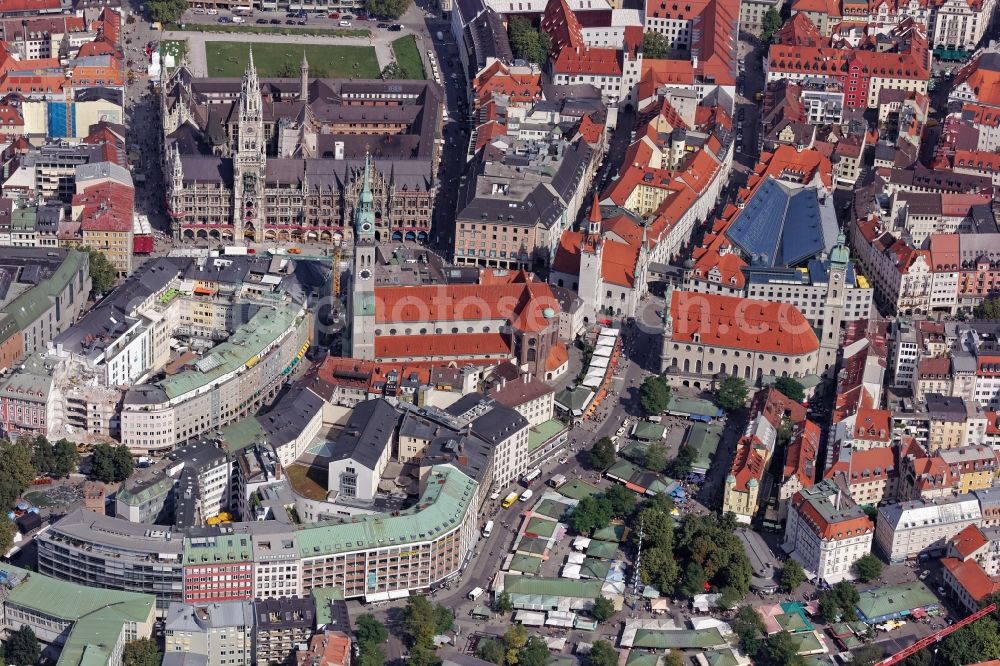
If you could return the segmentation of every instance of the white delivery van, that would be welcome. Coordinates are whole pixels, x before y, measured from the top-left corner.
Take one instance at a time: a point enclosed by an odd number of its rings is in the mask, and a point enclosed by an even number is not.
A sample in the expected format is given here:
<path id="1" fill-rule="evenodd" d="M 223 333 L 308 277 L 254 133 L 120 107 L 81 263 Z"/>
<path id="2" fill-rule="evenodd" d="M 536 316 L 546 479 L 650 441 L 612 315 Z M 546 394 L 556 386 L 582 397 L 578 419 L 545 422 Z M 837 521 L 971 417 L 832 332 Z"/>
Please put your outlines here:
<path id="1" fill-rule="evenodd" d="M 485 525 L 482 533 L 484 537 L 488 538 L 491 534 L 494 526 L 494 521 L 490 520 Z"/>
<path id="2" fill-rule="evenodd" d="M 529 500 L 533 495 L 533 490 L 527 489 L 521 493 L 519 497 L 520 501 L 525 502 Z"/>
<path id="3" fill-rule="evenodd" d="M 476 587 L 468 593 L 468 599 L 473 600 L 477 599 L 484 594 L 484 589 L 480 587 Z"/>

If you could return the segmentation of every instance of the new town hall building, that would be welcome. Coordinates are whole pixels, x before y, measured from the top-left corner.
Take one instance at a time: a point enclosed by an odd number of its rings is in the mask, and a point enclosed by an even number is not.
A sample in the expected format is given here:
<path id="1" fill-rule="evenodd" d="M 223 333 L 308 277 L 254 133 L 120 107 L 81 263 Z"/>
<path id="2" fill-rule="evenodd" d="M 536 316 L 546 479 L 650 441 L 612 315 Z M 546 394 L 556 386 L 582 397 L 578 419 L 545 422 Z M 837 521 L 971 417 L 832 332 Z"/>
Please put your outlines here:
<path id="1" fill-rule="evenodd" d="M 303 56 L 299 79 L 258 79 L 251 52 L 244 78 L 194 78 L 184 66 L 178 69 L 163 91 L 164 172 L 166 195 L 175 238 L 182 240 L 209 239 L 225 242 L 311 241 L 328 243 L 349 237 L 362 186 L 366 155 L 375 163 L 370 178 L 377 240 L 425 240 L 430 232 L 439 154 L 437 143 L 441 121 L 441 92 L 435 83 L 426 81 L 310 79 L 308 62 Z"/>

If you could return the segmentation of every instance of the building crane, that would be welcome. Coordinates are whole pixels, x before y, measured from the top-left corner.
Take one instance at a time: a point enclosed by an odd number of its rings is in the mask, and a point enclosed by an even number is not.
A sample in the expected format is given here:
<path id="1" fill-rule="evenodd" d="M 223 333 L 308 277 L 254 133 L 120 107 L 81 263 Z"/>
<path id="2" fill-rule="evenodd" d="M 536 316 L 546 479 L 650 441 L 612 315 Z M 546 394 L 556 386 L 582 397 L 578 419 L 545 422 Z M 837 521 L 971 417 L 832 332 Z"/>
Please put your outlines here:
<path id="1" fill-rule="evenodd" d="M 898 663 L 922 649 L 938 643 L 952 633 L 981 619 L 997 609 L 997 603 L 991 603 L 990 605 L 935 633 L 927 636 L 917 641 L 903 650 L 883 660 L 876 662 L 874 666 L 888 666 Z"/>

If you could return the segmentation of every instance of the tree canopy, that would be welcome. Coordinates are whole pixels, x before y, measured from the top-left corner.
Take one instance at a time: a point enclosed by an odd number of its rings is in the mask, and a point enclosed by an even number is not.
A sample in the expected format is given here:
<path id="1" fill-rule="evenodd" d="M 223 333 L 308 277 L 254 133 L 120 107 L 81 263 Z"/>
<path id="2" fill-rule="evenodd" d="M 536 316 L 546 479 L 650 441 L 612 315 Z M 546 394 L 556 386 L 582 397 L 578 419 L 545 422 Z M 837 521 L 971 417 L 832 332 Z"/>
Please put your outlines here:
<path id="1" fill-rule="evenodd" d="M 150 17 L 153 21 L 166 22 L 174 22 L 178 21 L 183 13 L 188 8 L 188 4 L 187 0 L 149 0 L 145 3 L 149 9 Z"/>
<path id="2" fill-rule="evenodd" d="M 603 471 L 612 466 L 615 462 L 617 456 L 614 445 L 609 437 L 601 437 L 591 448 L 586 457 L 588 465 L 593 469 Z"/>
<path id="3" fill-rule="evenodd" d="M 355 637 L 360 642 L 370 642 L 376 644 L 384 643 L 388 640 L 389 634 L 387 628 L 370 613 L 359 616 L 356 622 Z"/>
<path id="4" fill-rule="evenodd" d="M 157 646 L 155 641 L 149 638 L 141 638 L 141 639 L 130 641 L 125 644 L 122 659 L 123 666 L 160 666 L 162 660 L 162 656 L 158 651 Z"/>
<path id="5" fill-rule="evenodd" d="M 590 651 L 587 655 L 585 662 L 585 666 L 616 666 L 618 662 L 618 654 L 613 645 L 609 641 L 601 639 L 594 642 Z"/>
<path id="6" fill-rule="evenodd" d="M 648 444 L 642 458 L 643 467 L 655 473 L 662 473 L 667 467 L 667 448 L 664 442 L 660 441 L 653 441 Z"/>
<path id="7" fill-rule="evenodd" d="M 593 529 L 606 525 L 614 517 L 627 517 L 635 511 L 635 494 L 621 486 L 616 485 L 608 488 L 603 494 L 587 496 L 581 499 L 571 513 L 569 519 L 570 526 L 579 534 L 589 534 Z"/>
<path id="8" fill-rule="evenodd" d="M 670 48 L 665 36 L 660 32 L 646 31 L 643 36 L 642 50 L 644 59 L 664 59 L 668 57 L 670 52 Z"/>
<path id="9" fill-rule="evenodd" d="M 722 381 L 716 389 L 715 394 L 715 399 L 717 404 L 726 411 L 734 411 L 744 407 L 749 393 L 746 383 L 741 378 L 733 376 L 729 376 Z"/>
<path id="10" fill-rule="evenodd" d="M 411 4 L 411 0 L 366 0 L 365 5 L 366 11 L 371 15 L 383 19 L 398 19 L 407 11 Z"/>
<path id="11" fill-rule="evenodd" d="M 766 644 L 766 655 L 770 664 L 785 666 L 801 666 L 805 661 L 797 654 L 797 650 L 794 642 L 790 634 L 786 631 L 781 631 L 769 637 Z"/>
<path id="12" fill-rule="evenodd" d="M 682 562 L 696 563 L 703 569 L 706 581 L 714 588 L 720 590 L 731 585 L 741 596 L 749 593 L 752 574 L 752 567 L 741 542 L 735 533 L 736 523 L 732 513 L 727 513 L 720 519 L 713 516 L 700 516 L 690 515 L 684 516 L 675 535 L 674 555 Z"/>
<path id="13" fill-rule="evenodd" d="M 757 654 L 763 645 L 766 630 L 766 626 L 760 614 L 751 606 L 743 605 L 738 608 L 733 618 L 729 623 L 739 641 L 741 647 L 746 654 L 752 656 Z"/>
<path id="14" fill-rule="evenodd" d="M 599 596 L 595 601 L 593 608 L 591 609 L 591 613 L 598 622 L 603 622 L 609 619 L 614 615 L 615 611 L 613 602 L 609 599 L 603 596 Z"/>
<path id="15" fill-rule="evenodd" d="M 973 316 L 978 319 L 991 320 L 995 320 L 1000 319 L 1000 298 L 990 298 L 983 301 L 973 309 Z"/>
<path id="16" fill-rule="evenodd" d="M 679 450 L 677 455 L 667 466 L 668 473 L 675 479 L 684 479 L 690 472 L 696 455 L 694 450 L 691 446 L 684 445 Z"/>
<path id="17" fill-rule="evenodd" d="M 768 43 L 772 40 L 774 35 L 782 27 L 782 20 L 778 11 L 772 7 L 766 11 L 762 19 L 762 31 L 761 38 L 764 43 Z"/>
<path id="18" fill-rule="evenodd" d="M 91 463 L 91 473 L 97 479 L 106 483 L 123 481 L 130 476 L 134 468 L 134 461 L 128 448 L 124 445 L 113 447 L 105 442 L 97 446 L 93 453 Z"/>
<path id="19" fill-rule="evenodd" d="M 504 662 L 504 648 L 500 642 L 493 639 L 486 638 L 479 641 L 476 650 L 476 656 L 481 659 L 491 662 L 499 666 L 503 666 Z"/>
<path id="20" fill-rule="evenodd" d="M 786 592 L 792 592 L 800 585 L 805 582 L 807 577 L 801 564 L 796 560 L 790 558 L 785 562 L 779 582 L 782 590 Z"/>
<path id="21" fill-rule="evenodd" d="M 13 508 L 18 499 L 33 481 L 37 473 L 32 463 L 33 451 L 28 438 L 23 438 L 17 442 L 12 442 L 5 440 L 0 440 L 0 460 L 4 461 L 0 468 L 0 509 L 4 513 Z"/>
<path id="22" fill-rule="evenodd" d="M 841 581 L 821 594 L 819 601 L 819 612 L 822 618 L 828 623 L 840 620 L 851 621 L 856 619 L 855 607 L 861 597 L 852 583 L 848 581 Z"/>
<path id="23" fill-rule="evenodd" d="M 800 403 L 805 399 L 805 390 L 803 386 L 797 379 L 790 377 L 779 377 L 775 382 L 775 388 L 791 400 Z"/>
<path id="24" fill-rule="evenodd" d="M 678 565 L 673 555 L 674 520 L 670 512 L 673 507 L 670 499 L 662 495 L 658 495 L 645 502 L 633 521 L 633 525 L 641 524 L 643 531 L 643 551 L 640 564 L 640 575 L 643 582 L 655 586 L 661 593 L 669 595 L 673 592 L 679 575 Z M 633 535 L 638 535 L 638 531 L 633 529 Z"/>
<path id="25" fill-rule="evenodd" d="M 502 613 L 508 613 L 513 611 L 513 603 L 510 594 L 505 590 L 498 595 L 497 594 L 495 601 L 495 611 Z"/>
<path id="26" fill-rule="evenodd" d="M 37 664 L 41 654 L 41 646 L 31 627 L 23 624 L 19 629 L 10 634 L 5 646 L 4 654 L 7 662 L 13 664 Z"/>
<path id="27" fill-rule="evenodd" d="M 522 17 L 514 16 L 508 21 L 508 34 L 513 52 L 518 57 L 540 65 L 545 64 L 550 43 L 550 38 L 546 33 L 534 28 L 530 21 Z"/>
<path id="28" fill-rule="evenodd" d="M 873 582 L 880 578 L 882 571 L 882 562 L 874 555 L 869 553 L 855 561 L 852 566 L 852 570 L 863 582 Z"/>
<path id="29" fill-rule="evenodd" d="M 117 281 L 118 275 L 118 271 L 109 261 L 104 253 L 99 250 L 87 247 L 80 248 L 89 254 L 89 270 L 92 282 L 92 292 L 99 297 L 110 291 Z M 152 11 L 153 4 L 149 3 Z M 186 8 L 186 0 L 184 4 Z"/>
<path id="30" fill-rule="evenodd" d="M 937 662 L 953 666 L 961 666 L 1000 658 L 1000 636 L 996 620 L 991 616 L 979 620 L 957 631 L 949 636 L 942 642 Z"/>
<path id="31" fill-rule="evenodd" d="M 11 521 L 7 519 L 6 515 L 0 515 L 0 557 L 7 553 L 14 545 L 14 538 L 16 530 L 15 524 Z"/>
<path id="32" fill-rule="evenodd" d="M 649 415 L 656 415 L 660 414 L 667 409 L 671 394 L 671 389 L 665 378 L 661 375 L 650 375 L 644 379 L 640 389 L 640 402 L 645 412 Z"/>
<path id="33" fill-rule="evenodd" d="M 518 662 L 519 666 L 546 666 L 549 656 L 548 646 L 542 637 L 535 635 L 531 635 L 518 653 Z"/>

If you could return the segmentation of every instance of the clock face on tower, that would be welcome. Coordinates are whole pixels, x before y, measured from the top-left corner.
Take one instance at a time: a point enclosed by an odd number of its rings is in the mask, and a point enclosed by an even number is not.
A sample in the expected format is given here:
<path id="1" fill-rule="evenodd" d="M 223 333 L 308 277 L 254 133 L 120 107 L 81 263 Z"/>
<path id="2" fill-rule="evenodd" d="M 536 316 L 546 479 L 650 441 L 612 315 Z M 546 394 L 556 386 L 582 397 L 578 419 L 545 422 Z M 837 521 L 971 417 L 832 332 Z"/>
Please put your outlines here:
<path id="1" fill-rule="evenodd" d="M 367 222 L 366 222 L 361 225 L 361 231 L 366 233 L 372 231 L 372 224 Z"/>

